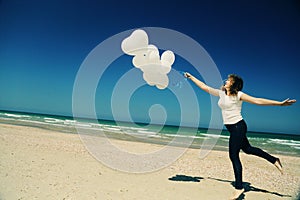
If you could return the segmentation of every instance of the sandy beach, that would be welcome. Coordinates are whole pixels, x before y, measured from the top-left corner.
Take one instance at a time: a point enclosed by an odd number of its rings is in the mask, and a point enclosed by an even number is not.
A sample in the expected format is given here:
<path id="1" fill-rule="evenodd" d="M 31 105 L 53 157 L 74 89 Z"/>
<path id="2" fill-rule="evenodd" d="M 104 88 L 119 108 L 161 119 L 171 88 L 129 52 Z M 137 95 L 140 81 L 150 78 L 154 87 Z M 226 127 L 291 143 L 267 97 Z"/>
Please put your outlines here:
<path id="1" fill-rule="evenodd" d="M 234 189 L 231 183 L 234 179 L 231 164 L 226 151 L 212 151 L 203 159 L 199 159 L 199 149 L 188 149 L 177 161 L 162 169 L 154 172 L 138 174 L 127 173 L 112 169 L 102 164 L 89 153 L 83 144 L 78 134 L 69 134 L 38 128 L 4 124 L 0 124 L 0 200 L 49 199 L 58 199 L 62 200 L 73 199 L 83 200 L 87 199 L 116 200 L 136 200 L 147 199 L 152 200 L 181 199 L 190 200 L 197 199 L 211 200 L 220 199 L 229 199 Z M 240 199 L 254 200 L 261 199 L 297 199 L 300 183 L 300 157 L 277 155 L 281 159 L 284 169 L 283 175 L 272 165 L 259 158 L 241 153 L 246 191 Z M 136 142 L 122 141 L 114 141 L 119 145 L 127 146 L 139 152 L 144 152 L 152 148 L 159 148 L 158 144 L 147 144 Z"/>

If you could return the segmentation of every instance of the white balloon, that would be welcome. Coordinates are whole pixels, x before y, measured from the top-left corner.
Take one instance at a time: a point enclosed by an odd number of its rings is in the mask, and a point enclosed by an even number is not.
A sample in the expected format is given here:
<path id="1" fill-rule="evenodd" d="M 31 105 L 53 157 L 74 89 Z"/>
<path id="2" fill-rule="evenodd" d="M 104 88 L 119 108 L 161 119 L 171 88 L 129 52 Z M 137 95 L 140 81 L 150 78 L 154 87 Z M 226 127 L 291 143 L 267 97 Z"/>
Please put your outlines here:
<path id="1" fill-rule="evenodd" d="M 141 49 L 140 49 L 134 57 L 132 61 L 133 65 L 138 68 L 139 68 L 144 65 L 152 64 L 156 64 L 160 63 L 159 56 L 159 52 L 157 48 L 153 45 L 149 45 L 147 48 Z"/>
<path id="2" fill-rule="evenodd" d="M 161 70 L 167 67 L 160 65 L 162 64 L 147 64 L 149 65 L 144 65 L 139 68 L 143 71 L 143 77 L 144 79 L 149 85 L 154 86 L 154 85 L 159 89 L 165 89 L 168 85 L 169 81 L 168 78 L 167 73 Z"/>
<path id="3" fill-rule="evenodd" d="M 146 32 L 143 30 L 140 29 L 136 30 L 128 37 L 123 40 L 121 44 L 121 48 L 123 52 L 129 55 L 136 55 L 137 53 L 138 52 L 142 50 L 142 52 L 145 48 L 147 49 L 149 41 L 148 40 L 148 36 Z"/>
<path id="4" fill-rule="evenodd" d="M 168 76 L 166 75 L 164 75 L 160 77 L 160 80 L 158 84 L 156 84 L 156 87 L 159 89 L 164 89 L 168 86 L 169 82 Z"/>
<path id="5" fill-rule="evenodd" d="M 154 86 L 154 85 L 159 89 L 163 89 L 167 87 L 169 82 L 168 78 L 166 74 L 162 74 L 158 72 L 156 72 L 150 71 L 152 72 L 144 73 L 143 72 L 143 77 L 144 79 L 147 83 L 148 84 L 152 86 Z"/>
<path id="6" fill-rule="evenodd" d="M 173 52 L 169 50 L 163 52 L 160 58 L 158 47 L 154 45 L 150 44 L 149 46 L 148 36 L 146 32 L 140 29 L 133 32 L 130 36 L 126 38 L 122 41 L 121 48 L 125 54 L 134 56 L 132 60 L 133 65 L 137 68 L 141 69 L 143 73 L 143 77 L 146 82 L 151 86 L 155 86 L 159 89 L 164 89 L 169 85 L 169 80 L 167 74 L 171 71 L 171 67 L 175 60 L 175 56 Z"/>
<path id="7" fill-rule="evenodd" d="M 158 53 L 159 53 L 158 49 L 155 45 L 151 44 L 149 45 L 148 45 L 147 49 L 150 51 L 154 51 Z"/>
<path id="8" fill-rule="evenodd" d="M 140 52 L 134 56 L 133 60 L 132 61 L 133 65 L 138 68 L 139 68 L 144 65 L 147 64 L 147 57 L 145 56 L 147 52 L 147 51 L 143 52 Z"/>
<path id="9" fill-rule="evenodd" d="M 155 64 L 159 64 L 160 62 L 160 60 L 159 51 L 157 47 L 153 45 L 149 45 L 148 47 L 149 49 L 147 53 L 147 55 L 149 59 L 149 63 Z"/>
<path id="10" fill-rule="evenodd" d="M 170 66 L 174 63 L 175 59 L 175 56 L 173 52 L 169 50 L 165 51 L 164 51 L 161 56 L 161 58 L 162 64 L 166 64 Z"/>

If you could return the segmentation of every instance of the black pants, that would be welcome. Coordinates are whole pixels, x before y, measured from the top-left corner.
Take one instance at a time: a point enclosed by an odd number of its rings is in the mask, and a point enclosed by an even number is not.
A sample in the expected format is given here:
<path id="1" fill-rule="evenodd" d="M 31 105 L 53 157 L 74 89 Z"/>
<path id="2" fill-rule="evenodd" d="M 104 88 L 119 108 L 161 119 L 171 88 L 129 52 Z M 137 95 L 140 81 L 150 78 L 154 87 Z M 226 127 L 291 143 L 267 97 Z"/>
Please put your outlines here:
<path id="1" fill-rule="evenodd" d="M 244 120 L 242 120 L 235 124 L 225 125 L 227 129 L 230 133 L 229 146 L 229 156 L 232 163 L 235 177 L 235 188 L 237 189 L 241 189 L 243 188 L 242 183 L 242 165 L 239 156 L 240 149 L 242 149 L 246 154 L 250 154 L 258 156 L 267 160 L 273 164 L 276 162 L 276 158 L 260 149 L 255 147 L 252 147 L 249 142 L 246 136 L 247 128 L 247 126 Z"/>

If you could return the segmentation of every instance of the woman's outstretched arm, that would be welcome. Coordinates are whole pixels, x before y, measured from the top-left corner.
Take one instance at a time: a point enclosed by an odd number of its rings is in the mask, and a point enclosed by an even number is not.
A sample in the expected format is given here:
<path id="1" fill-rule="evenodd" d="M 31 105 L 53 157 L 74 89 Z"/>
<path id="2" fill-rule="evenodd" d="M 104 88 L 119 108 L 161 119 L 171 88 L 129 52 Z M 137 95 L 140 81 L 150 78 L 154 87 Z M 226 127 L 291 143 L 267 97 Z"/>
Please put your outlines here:
<path id="1" fill-rule="evenodd" d="M 283 101 L 269 100 L 271 99 L 260 98 L 254 97 L 244 93 L 241 96 L 241 100 L 250 103 L 260 105 L 269 105 L 286 106 L 291 105 L 297 101 L 294 98 L 293 100 L 287 99 Z"/>
<path id="2" fill-rule="evenodd" d="M 206 85 L 206 84 L 196 78 L 192 75 L 190 73 L 186 72 L 185 74 L 184 72 L 184 76 L 188 78 L 192 81 L 201 89 L 210 94 L 215 96 L 219 96 L 219 90 Z"/>

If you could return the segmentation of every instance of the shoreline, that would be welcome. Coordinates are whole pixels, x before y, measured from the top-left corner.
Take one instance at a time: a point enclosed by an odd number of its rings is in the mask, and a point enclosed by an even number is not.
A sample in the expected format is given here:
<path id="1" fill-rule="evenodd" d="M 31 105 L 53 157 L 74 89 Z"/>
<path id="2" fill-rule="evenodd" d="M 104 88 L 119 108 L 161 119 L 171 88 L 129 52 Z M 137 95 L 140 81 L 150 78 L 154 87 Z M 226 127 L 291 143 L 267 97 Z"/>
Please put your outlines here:
<path id="1" fill-rule="evenodd" d="M 97 160 L 89 153 L 77 134 L 67 134 L 56 131 L 32 127 L 0 123 L 0 182 L 0 199 L 132 199 L 228 199 L 233 191 L 232 181 L 234 180 L 231 164 L 226 151 L 213 150 L 203 159 L 199 159 L 199 149 L 189 148 L 179 159 L 162 169 L 154 172 L 141 174 L 126 173 L 111 169 Z M 244 182 L 246 189 L 243 199 L 296 199 L 300 188 L 300 157 L 278 155 L 282 161 L 285 175 L 280 175 L 279 171 L 273 166 L 261 159 L 241 153 L 241 158 L 244 170 Z M 156 144 L 110 139 L 117 144 L 140 153 L 162 148 L 160 144 Z"/>
<path id="2" fill-rule="evenodd" d="M 105 136 L 96 135 L 96 137 L 106 137 L 110 139 L 138 142 L 143 143 L 147 143 L 161 145 L 168 145 L 175 135 L 173 137 L 169 134 L 163 134 L 165 133 L 158 134 L 162 137 L 149 137 L 145 135 L 141 137 L 125 133 L 120 133 L 102 130 Z M 15 120 L 10 120 L 0 119 L 0 125 L 3 124 L 20 126 L 25 127 L 31 127 L 38 128 L 51 131 L 55 131 L 67 134 L 75 134 L 75 135 L 79 134 L 75 127 L 76 126 L 63 126 L 56 124 L 49 124 L 37 121 L 33 122 Z M 300 157 L 300 150 L 298 149 L 291 151 L 283 151 L 278 148 L 273 148 L 270 146 L 266 146 L 262 149 L 272 154 L 284 155 L 289 156 Z M 214 146 L 212 150 L 215 150 L 228 152 L 228 141 L 221 141 L 223 137 L 230 137 L 226 134 L 220 134 L 218 141 Z M 275 134 L 275 135 L 270 137 L 269 135 L 265 138 L 280 140 L 294 139 L 293 135 L 283 134 L 278 134 L 280 135 Z M 200 149 L 203 141 L 196 138 L 194 138 L 192 142 L 188 148 L 195 149 Z M 270 134 L 268 133 L 248 132 L 248 138 L 251 144 L 254 141 L 251 141 L 252 137 L 260 137 L 262 136 L 257 134 Z M 252 145 L 258 146 L 264 143 L 255 141 L 257 142 Z M 174 146 L 182 147 L 187 145 L 183 144 L 178 144 Z M 300 135 L 298 140 L 298 138 L 295 140 L 300 142 Z M 209 135 L 205 133 L 205 138 Z"/>
<path id="3" fill-rule="evenodd" d="M 94 120 L 94 118 L 91 118 L 85 117 L 73 119 L 75 118 L 71 115 L 66 115 L 50 114 L 34 112 L 19 111 L 7 110 L 0 110 L 0 112 L 3 112 L 14 115 L 24 115 L 22 114 L 29 115 L 38 115 L 48 117 L 61 118 L 65 118 L 71 120 L 83 120 L 85 121 Z M 267 132 L 251 131 L 251 130 L 247 132 L 249 133 L 262 134 L 273 134 L 277 137 L 276 138 L 284 136 L 294 137 L 295 135 L 296 137 L 299 136 L 300 138 L 299 134 L 293 133 L 295 134 L 290 133 L 276 132 Z M 104 119 L 98 118 L 97 120 L 105 122 L 116 123 L 132 124 L 132 122 L 124 121 L 116 121 L 108 119 Z M 178 127 L 177 125 L 169 124 L 166 126 L 173 127 Z M 196 127 L 185 126 L 182 128 L 194 128 Z M 141 124 L 142 125 L 146 123 L 138 122 L 134 122 L 137 124 Z M 206 129 L 208 128 L 201 127 L 197 127 L 200 129 Z M 225 128 L 221 130 L 221 131 L 228 130 Z M 0 124 L 2 119 L 1 120 L 0 118 Z M 160 127 L 160 124 L 156 124 L 159 125 Z M 6 123 L 4 122 L 3 122 L 4 124 Z M 210 130 L 214 130 L 214 129 L 212 129 Z M 216 129 L 215 130 L 219 130 L 218 131 L 220 130 Z"/>

